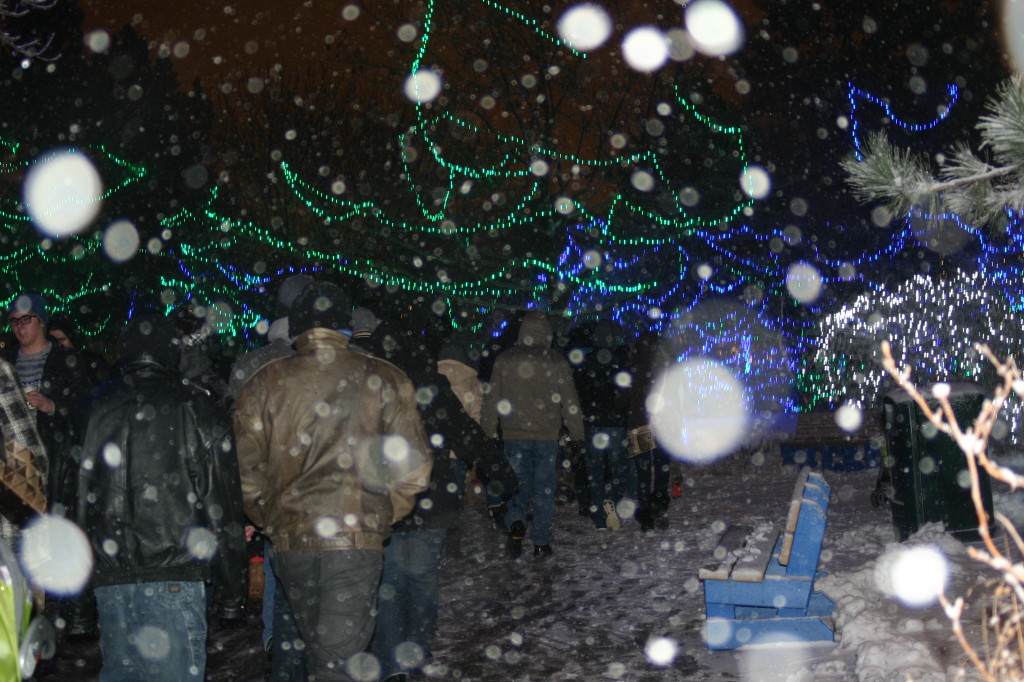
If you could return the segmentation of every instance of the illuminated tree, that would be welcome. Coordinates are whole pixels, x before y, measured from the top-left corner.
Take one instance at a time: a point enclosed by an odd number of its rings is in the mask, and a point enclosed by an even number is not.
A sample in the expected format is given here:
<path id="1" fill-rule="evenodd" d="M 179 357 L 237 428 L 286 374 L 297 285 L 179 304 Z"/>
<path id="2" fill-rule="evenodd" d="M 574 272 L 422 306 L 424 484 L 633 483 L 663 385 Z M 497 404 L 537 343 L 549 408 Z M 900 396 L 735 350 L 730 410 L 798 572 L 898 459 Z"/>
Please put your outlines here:
<path id="1" fill-rule="evenodd" d="M 189 206 L 200 207 L 208 194 L 205 140 L 211 111 L 197 94 L 179 92 L 176 77 L 167 60 L 150 60 L 146 41 L 127 28 L 100 51 L 84 50 L 80 35 L 76 51 L 67 50 L 55 64 L 7 57 L 0 60 L 8 75 L 0 90 L 0 134 L 4 144 L 2 233 L 5 273 L 0 300 L 7 300 L 22 288 L 44 292 L 55 306 L 72 313 L 89 333 L 122 323 L 133 300 L 140 304 L 139 291 L 158 300 L 166 288 L 179 299 L 186 293 L 168 283 L 182 277 L 182 261 L 192 244 L 210 241 L 205 225 L 184 224 L 170 230 L 162 221 Z M 36 231 L 21 202 L 22 182 L 28 167 L 56 151 L 77 149 L 86 154 L 100 172 L 104 185 L 102 207 L 94 222 L 78 235 L 56 239 Z M 129 220 L 141 245 L 129 268 L 109 259 L 103 248 L 103 233 L 114 220 Z M 199 278 L 205 270 L 199 262 L 187 264 L 191 277 Z"/>
<path id="2" fill-rule="evenodd" d="M 238 239 L 266 245 L 294 229 L 299 236 L 286 242 L 294 263 L 321 265 L 413 291 L 428 291 L 477 306 L 550 306 L 575 314 L 613 309 L 617 301 L 650 308 L 715 287 L 726 288 L 763 273 L 735 255 L 731 241 L 755 241 L 750 231 L 725 234 L 720 228 L 751 203 L 738 182 L 747 162 L 740 128 L 718 124 L 699 111 L 676 83 L 701 68 L 672 62 L 653 76 L 627 67 L 614 47 L 590 55 L 573 49 L 557 36 L 555 11 L 540 1 L 508 7 L 492 2 L 428 1 L 418 27 L 406 17 L 396 32 L 408 42 L 368 66 L 370 51 L 352 43 L 353 60 L 334 60 L 330 54 L 317 74 L 295 85 L 277 77 L 245 78 L 231 88 L 244 102 L 247 115 L 228 123 L 236 132 L 233 149 L 259 150 L 258 157 L 280 159 L 279 168 L 245 170 L 246 156 L 240 152 L 215 209 L 217 220 L 227 220 Z M 690 276 L 700 262 L 713 263 L 712 276 Z M 422 96 L 433 76 L 443 85 L 436 97 Z M 250 187 L 243 202 L 229 185 Z M 291 202 L 279 192 L 282 180 L 295 195 Z M 267 200 L 261 209 L 250 203 L 257 196 Z M 251 219 L 271 211 L 266 223 Z M 631 21 L 651 10 L 641 6 Z"/>
<path id="3" fill-rule="evenodd" d="M 976 152 L 964 141 L 938 157 L 937 168 L 928 155 L 892 145 L 883 133 L 872 133 L 864 148 L 843 162 L 842 167 L 849 174 L 848 182 L 857 198 L 864 202 L 883 202 L 894 216 L 905 216 L 918 209 L 931 215 L 949 211 L 958 215 L 969 223 L 1002 226 L 1006 224 L 1007 210 L 1020 213 L 1024 208 L 1024 94 L 1019 78 L 1002 82 L 987 105 L 988 113 L 980 118 L 976 127 L 982 139 Z"/>
<path id="4" fill-rule="evenodd" d="M 889 339 L 901 339 L 895 360 L 899 366 L 913 366 L 915 380 L 919 382 L 967 381 L 977 383 L 988 391 L 998 379 L 989 372 L 991 365 L 976 349 L 976 344 L 983 343 L 999 356 L 1019 355 L 1024 347 L 1018 334 L 1021 324 L 1020 315 L 984 273 L 957 271 L 947 275 L 918 275 L 894 287 L 879 286 L 877 290 L 863 295 L 821 321 L 817 349 L 804 371 L 804 385 L 809 387 L 811 404 L 821 401 L 834 406 L 847 402 L 865 409 L 877 409 L 886 392 L 895 387 L 882 364 L 881 343 Z M 1009 413 L 1010 426 L 1016 438 L 1021 408 L 1019 401 L 1012 401 Z"/>

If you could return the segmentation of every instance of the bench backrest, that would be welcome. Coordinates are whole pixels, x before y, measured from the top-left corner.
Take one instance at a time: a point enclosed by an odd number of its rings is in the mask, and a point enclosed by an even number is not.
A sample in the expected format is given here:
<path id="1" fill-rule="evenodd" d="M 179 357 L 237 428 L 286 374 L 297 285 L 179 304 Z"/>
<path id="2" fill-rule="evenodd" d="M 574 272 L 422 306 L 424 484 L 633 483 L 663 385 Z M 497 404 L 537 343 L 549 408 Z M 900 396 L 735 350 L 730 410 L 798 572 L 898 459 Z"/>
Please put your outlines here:
<path id="1" fill-rule="evenodd" d="M 814 576 L 816 571 L 825 530 L 829 503 L 830 490 L 822 475 L 804 467 L 795 485 L 780 552 L 779 563 L 787 567 L 786 574 L 794 576 Z"/>
<path id="2" fill-rule="evenodd" d="M 797 444 L 846 443 L 852 442 L 856 443 L 868 442 L 875 438 L 881 439 L 884 435 L 881 424 L 876 420 L 866 420 L 861 427 L 852 433 L 841 428 L 837 422 L 835 412 L 809 412 L 797 414 L 794 432 L 782 441 Z"/>

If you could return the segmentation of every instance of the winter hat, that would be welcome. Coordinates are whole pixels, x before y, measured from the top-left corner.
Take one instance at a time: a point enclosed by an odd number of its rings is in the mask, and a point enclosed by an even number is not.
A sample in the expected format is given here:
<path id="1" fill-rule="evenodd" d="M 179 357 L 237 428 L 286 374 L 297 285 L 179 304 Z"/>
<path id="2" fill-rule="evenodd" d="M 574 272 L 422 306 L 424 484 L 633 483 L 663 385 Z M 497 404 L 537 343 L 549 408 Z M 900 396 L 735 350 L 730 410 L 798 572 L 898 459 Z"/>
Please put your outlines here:
<path id="1" fill-rule="evenodd" d="M 179 363 L 181 342 L 171 321 L 165 317 L 156 313 L 143 313 L 131 319 L 120 334 L 117 345 L 117 354 L 119 359 L 130 359 L 147 357 L 167 367 L 177 368 Z"/>
<path id="2" fill-rule="evenodd" d="M 8 314 L 21 313 L 29 313 L 38 316 L 43 324 L 47 324 L 49 320 L 49 316 L 46 310 L 45 300 L 39 294 L 32 292 L 24 292 L 16 296 L 10 307 Z"/>
<path id="3" fill-rule="evenodd" d="M 621 344 L 622 334 L 621 328 L 617 323 L 607 320 L 602 320 L 597 322 L 592 332 L 593 345 L 596 347 L 604 347 L 608 348 L 617 346 Z"/>
<path id="4" fill-rule="evenodd" d="M 289 312 L 300 293 L 310 284 L 314 281 L 310 276 L 303 274 L 295 274 L 285 279 L 278 289 L 276 301 L 280 312 L 285 313 Z"/>
<path id="5" fill-rule="evenodd" d="M 288 341 L 290 340 L 289 331 L 289 321 L 287 316 L 276 319 L 272 324 L 271 324 L 266 338 L 271 342 L 279 340 Z"/>
<path id="6" fill-rule="evenodd" d="M 336 330 L 349 327 L 351 322 L 350 302 L 344 292 L 333 283 L 314 281 L 295 299 L 289 314 L 289 333 L 293 338 L 310 329 L 321 328 Z"/>
<path id="7" fill-rule="evenodd" d="M 438 357 L 438 361 L 447 360 L 451 360 L 456 361 L 469 367 L 475 368 L 475 365 L 467 353 L 465 349 L 461 344 L 453 343 L 446 343 L 440 350 Z"/>
<path id="8" fill-rule="evenodd" d="M 80 344 L 77 325 L 68 314 L 58 313 L 51 317 L 47 325 L 48 332 L 61 331 L 66 336 L 73 346 L 78 347 Z"/>
<path id="9" fill-rule="evenodd" d="M 373 332 L 380 323 L 380 320 L 376 317 L 372 311 L 365 307 L 360 306 L 354 309 L 351 314 L 352 328 L 356 336 L 363 336 L 368 335 Z M 365 331 L 365 335 L 360 333 Z"/>

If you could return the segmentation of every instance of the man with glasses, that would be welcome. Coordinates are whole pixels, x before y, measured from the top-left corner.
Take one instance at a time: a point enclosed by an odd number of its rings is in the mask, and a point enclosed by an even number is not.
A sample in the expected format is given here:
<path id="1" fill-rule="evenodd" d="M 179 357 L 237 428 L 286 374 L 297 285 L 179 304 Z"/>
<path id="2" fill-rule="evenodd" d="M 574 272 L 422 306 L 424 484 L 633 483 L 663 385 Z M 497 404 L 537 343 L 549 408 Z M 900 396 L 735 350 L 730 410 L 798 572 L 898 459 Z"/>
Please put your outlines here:
<path id="1" fill-rule="evenodd" d="M 14 367 L 49 459 L 49 475 L 47 481 L 47 496 L 51 512 L 62 514 L 74 507 L 74 479 L 77 469 L 77 458 L 72 449 L 72 416 L 75 405 L 92 387 L 85 362 L 75 350 L 65 348 L 48 336 L 47 326 L 49 318 L 44 299 L 35 292 L 24 292 L 14 298 L 9 308 L 7 322 L 16 342 L 4 350 L 7 359 Z M 67 635 L 88 636 L 96 630 L 95 613 L 89 593 L 79 599 L 62 601 L 57 608 L 67 624 Z"/>
<path id="2" fill-rule="evenodd" d="M 69 471 L 66 459 L 69 455 L 71 431 L 70 415 L 75 402 L 92 388 L 85 364 L 77 352 L 54 342 L 47 334 L 48 315 L 44 300 L 38 293 L 26 292 L 15 297 L 8 311 L 8 323 L 16 342 L 12 347 L 5 349 L 8 355 L 7 359 L 13 364 L 29 405 L 35 417 L 37 429 L 50 457 L 50 471 L 48 497 L 52 504 L 66 505 L 64 480 Z"/>

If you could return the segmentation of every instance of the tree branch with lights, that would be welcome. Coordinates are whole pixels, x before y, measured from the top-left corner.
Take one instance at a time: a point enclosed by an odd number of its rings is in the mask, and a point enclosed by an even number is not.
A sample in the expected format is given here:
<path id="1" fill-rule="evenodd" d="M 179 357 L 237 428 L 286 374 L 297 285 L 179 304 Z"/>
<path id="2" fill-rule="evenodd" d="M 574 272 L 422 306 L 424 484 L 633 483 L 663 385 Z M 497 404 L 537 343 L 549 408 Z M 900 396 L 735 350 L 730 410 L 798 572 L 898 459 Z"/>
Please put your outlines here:
<path id="1" fill-rule="evenodd" d="M 965 455 L 970 481 L 971 498 L 978 520 L 978 532 L 984 548 L 967 547 L 968 556 L 996 571 L 1002 582 L 995 592 L 1009 598 L 1009 608 L 996 604 L 985 625 L 993 630 L 996 637 L 994 649 L 990 644 L 988 660 L 983 662 L 978 652 L 966 638 L 961 621 L 965 601 L 961 596 L 950 602 L 944 591 L 939 593 L 939 598 L 959 643 L 976 668 L 987 680 L 1018 679 L 1024 667 L 1024 631 L 1021 626 L 1020 602 L 1024 600 L 1024 541 L 1011 521 L 1003 514 L 996 512 L 994 516 L 1013 544 L 1017 557 L 1011 559 L 1009 548 L 1004 551 L 994 543 L 981 489 L 980 471 L 1008 485 L 1011 491 L 1024 487 L 1024 478 L 1010 468 L 1001 465 L 989 456 L 988 447 L 992 433 L 1010 396 L 1024 397 L 1024 379 L 1012 355 L 1001 361 L 986 345 L 978 344 L 975 348 L 995 369 L 1001 380 L 986 400 L 972 426 L 964 428 L 959 424 L 950 401 L 950 386 L 941 382 L 932 387 L 932 396 L 938 406 L 934 407 L 911 380 L 911 369 L 906 366 L 897 366 L 890 343 L 885 341 L 881 344 L 882 364 L 885 370 L 918 406 L 929 423 L 952 439 Z M 1016 657 L 1011 656 L 1010 646 L 1017 646 Z M 1000 617 L 1007 612 L 1012 615 L 1007 618 Z"/>
<path id="2" fill-rule="evenodd" d="M 863 152 L 855 152 L 841 163 L 854 196 L 862 202 L 882 202 L 894 216 L 904 216 L 916 209 L 928 208 L 929 212 L 950 211 L 970 222 L 997 226 L 1005 223 L 1007 209 L 1019 213 L 1024 207 L 1024 86 L 1019 77 L 1000 83 L 986 107 L 987 113 L 975 124 L 982 140 L 976 151 L 965 143 L 958 143 L 944 155 L 939 155 L 937 168 L 926 155 L 893 145 L 883 131 L 875 132 L 868 136 Z"/>

